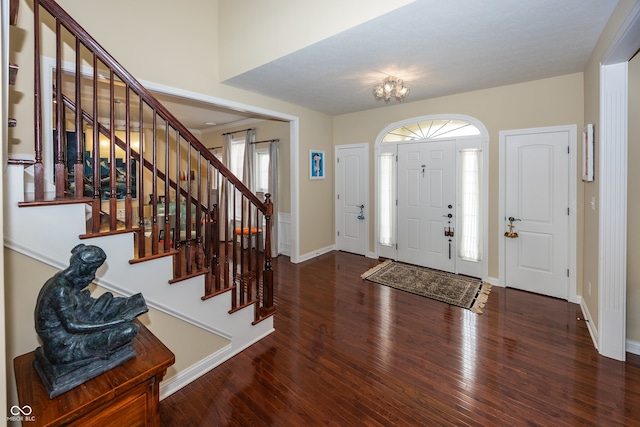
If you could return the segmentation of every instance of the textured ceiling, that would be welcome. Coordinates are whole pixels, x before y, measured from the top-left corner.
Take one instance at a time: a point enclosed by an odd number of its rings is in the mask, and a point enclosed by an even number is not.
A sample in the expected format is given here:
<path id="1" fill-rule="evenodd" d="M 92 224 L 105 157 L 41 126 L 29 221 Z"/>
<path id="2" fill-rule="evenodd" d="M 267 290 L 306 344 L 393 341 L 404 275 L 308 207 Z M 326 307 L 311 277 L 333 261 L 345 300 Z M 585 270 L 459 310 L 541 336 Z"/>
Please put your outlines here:
<path id="1" fill-rule="evenodd" d="M 385 102 L 376 102 L 371 93 L 372 87 L 390 74 L 403 79 L 411 90 L 407 102 L 574 73 L 583 71 L 593 49 L 617 2 L 613 0 L 532 0 L 525 1 L 505 0 L 419 0 L 399 9 L 230 79 L 223 83 L 333 115 L 383 107 Z"/>

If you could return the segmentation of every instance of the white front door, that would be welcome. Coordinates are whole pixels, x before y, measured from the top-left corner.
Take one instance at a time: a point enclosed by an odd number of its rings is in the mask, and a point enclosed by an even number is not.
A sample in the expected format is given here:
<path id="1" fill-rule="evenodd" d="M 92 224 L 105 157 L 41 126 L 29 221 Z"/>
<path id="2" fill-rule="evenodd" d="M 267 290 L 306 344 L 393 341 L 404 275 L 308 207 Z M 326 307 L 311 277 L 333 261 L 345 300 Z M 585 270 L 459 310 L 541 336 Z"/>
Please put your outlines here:
<path id="1" fill-rule="evenodd" d="M 534 131 L 507 135 L 504 143 L 505 151 L 505 232 L 509 231 L 510 218 L 514 228 L 512 237 L 501 236 L 505 241 L 505 282 L 506 286 L 568 300 L 569 287 L 568 270 L 569 262 L 569 154 L 569 131 Z"/>
<path id="2" fill-rule="evenodd" d="M 336 146 L 336 189 L 336 228 L 337 232 L 336 243 L 337 250 L 365 255 L 368 249 L 368 218 L 369 214 L 368 199 L 368 144 Z"/>
<path id="3" fill-rule="evenodd" d="M 456 187 L 455 182 L 455 141 L 441 141 L 425 143 L 406 143 L 398 145 L 398 260 L 404 262 L 433 268 L 451 272 L 455 272 L 456 240 L 453 234 L 455 230 Z"/>

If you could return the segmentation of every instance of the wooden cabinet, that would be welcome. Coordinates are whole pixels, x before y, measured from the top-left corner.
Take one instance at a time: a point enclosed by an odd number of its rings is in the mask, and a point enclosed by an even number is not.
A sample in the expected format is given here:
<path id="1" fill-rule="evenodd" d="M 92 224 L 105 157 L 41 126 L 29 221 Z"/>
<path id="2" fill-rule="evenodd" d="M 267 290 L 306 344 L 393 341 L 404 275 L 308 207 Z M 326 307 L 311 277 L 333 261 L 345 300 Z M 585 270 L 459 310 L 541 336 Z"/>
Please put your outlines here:
<path id="1" fill-rule="evenodd" d="M 134 341 L 134 348 L 138 356 L 59 396 L 49 400 L 47 391 L 33 366 L 34 352 L 29 353 L 15 358 L 14 364 L 20 408 L 28 405 L 32 410 L 29 420 L 25 425 L 42 426 L 133 426 L 159 426 L 159 384 L 166 373 L 167 368 L 175 362 L 174 354 L 146 328 L 138 322 L 140 329 Z"/>

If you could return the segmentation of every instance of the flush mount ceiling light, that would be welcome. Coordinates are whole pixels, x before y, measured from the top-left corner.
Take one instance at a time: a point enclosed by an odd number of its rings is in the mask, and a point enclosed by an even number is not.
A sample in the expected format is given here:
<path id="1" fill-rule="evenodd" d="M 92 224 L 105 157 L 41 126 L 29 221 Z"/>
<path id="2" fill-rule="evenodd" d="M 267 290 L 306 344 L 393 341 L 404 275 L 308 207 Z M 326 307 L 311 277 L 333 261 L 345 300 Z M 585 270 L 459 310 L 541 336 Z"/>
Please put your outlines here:
<path id="1" fill-rule="evenodd" d="M 409 92 L 409 88 L 405 86 L 403 80 L 393 76 L 388 76 L 383 82 L 373 87 L 373 95 L 377 102 L 383 100 L 388 103 L 392 97 L 401 103 Z"/>

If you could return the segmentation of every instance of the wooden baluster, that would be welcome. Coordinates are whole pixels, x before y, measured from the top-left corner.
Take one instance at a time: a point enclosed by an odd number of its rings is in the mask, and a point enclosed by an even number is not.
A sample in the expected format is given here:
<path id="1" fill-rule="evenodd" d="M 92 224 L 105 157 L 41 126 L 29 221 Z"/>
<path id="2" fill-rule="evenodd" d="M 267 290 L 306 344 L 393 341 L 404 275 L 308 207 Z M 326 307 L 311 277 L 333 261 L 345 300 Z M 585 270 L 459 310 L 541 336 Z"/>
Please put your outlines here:
<path id="1" fill-rule="evenodd" d="M 229 249 L 229 225 L 230 221 L 229 214 L 229 193 L 231 189 L 231 186 L 227 178 L 223 178 L 223 183 L 224 187 L 223 192 L 223 215 L 224 221 L 223 225 L 224 233 L 224 251 L 225 255 L 224 260 L 224 279 L 223 288 L 225 289 L 231 286 L 230 280 Z"/>
<path id="2" fill-rule="evenodd" d="M 220 253 L 221 242 L 220 244 L 220 215 L 219 211 L 220 201 L 220 193 L 221 185 L 220 174 L 215 170 L 216 190 L 216 198 L 213 200 L 212 213 L 213 222 L 212 227 L 212 262 L 214 278 L 215 281 L 214 288 L 218 292 L 221 288 Z"/>
<path id="3" fill-rule="evenodd" d="M 34 145 L 35 153 L 34 176 L 34 197 L 36 201 L 44 200 L 44 166 L 42 162 L 43 158 L 42 133 L 42 113 L 41 84 L 40 31 L 40 20 L 39 16 L 40 8 L 40 4 L 39 0 L 34 0 L 34 117 Z"/>
<path id="4" fill-rule="evenodd" d="M 131 129 L 130 90 L 129 86 L 126 84 L 125 91 L 125 128 L 126 138 L 125 143 L 126 145 L 124 162 L 125 168 L 125 229 L 132 229 L 133 198 L 132 193 L 132 171 L 131 167 L 132 165 L 131 142 Z M 139 198 L 140 202 L 143 203 L 142 197 Z"/>
<path id="5" fill-rule="evenodd" d="M 153 111 L 153 119 L 152 130 L 153 134 L 152 141 L 152 188 L 151 188 L 153 196 L 151 214 L 151 222 L 152 226 L 151 241 L 152 254 L 155 255 L 158 253 L 158 241 L 159 229 L 157 221 L 158 211 L 158 187 L 157 183 L 158 177 L 158 159 L 157 154 L 158 146 L 157 135 L 158 129 L 157 118 L 158 114 L 156 108 Z M 166 203 L 165 208 L 166 210 Z"/>
<path id="6" fill-rule="evenodd" d="M 196 232 L 196 248 L 195 261 L 197 270 L 202 270 L 204 267 L 204 255 L 202 234 L 202 230 L 204 223 L 202 208 L 202 190 L 201 179 L 202 173 L 201 169 L 202 165 L 202 156 L 198 155 L 196 170 L 197 181 L 196 179 L 197 191 L 197 198 L 195 222 Z"/>
<path id="7" fill-rule="evenodd" d="M 271 229 L 270 225 L 271 217 L 273 214 L 273 204 L 271 201 L 271 196 L 268 192 L 265 196 L 265 201 L 266 211 L 264 215 L 265 219 L 265 231 L 264 264 L 263 279 L 262 306 L 261 315 L 265 316 L 273 312 L 274 308 L 273 289 L 273 273 L 271 265 Z"/>
<path id="8" fill-rule="evenodd" d="M 144 197 L 145 196 L 144 189 L 144 175 L 145 171 L 144 146 L 145 140 L 143 137 L 143 115 L 144 103 L 141 97 L 138 97 L 139 106 L 138 111 L 139 130 L 140 134 L 139 140 L 138 173 L 137 187 L 138 205 L 138 214 L 139 228 L 140 230 L 137 235 L 138 243 L 138 257 L 140 258 L 144 257 L 146 250 L 146 240 L 144 232 L 144 217 L 145 213 L 144 204 L 145 206 Z"/>
<path id="9" fill-rule="evenodd" d="M 110 93 L 109 97 L 110 101 L 109 114 L 110 119 L 109 134 L 109 182 L 110 186 L 109 209 L 109 227 L 111 231 L 115 231 L 117 228 L 117 184 L 116 180 L 117 176 L 115 150 L 116 146 L 115 141 L 115 106 L 116 102 L 115 95 L 115 77 L 114 72 L 111 68 L 110 73 L 110 79 L 109 88 Z"/>
<path id="10" fill-rule="evenodd" d="M 81 53 L 81 44 L 79 38 L 76 37 L 76 48 L 75 81 L 75 128 L 76 140 L 74 166 L 73 172 L 75 187 L 74 196 L 77 198 L 84 196 L 84 157 L 85 153 L 83 124 L 82 115 L 81 66 L 82 62 Z"/>
<path id="11" fill-rule="evenodd" d="M 66 185 L 66 167 L 65 163 L 66 143 L 66 137 L 64 117 L 64 104 L 62 101 L 62 68 L 61 64 L 62 48 L 61 22 L 56 19 L 56 58 L 55 99 L 59 102 L 56 102 L 55 107 L 56 119 L 55 117 L 56 139 L 55 143 L 56 149 L 56 156 L 54 166 L 55 196 L 58 199 L 62 199 L 65 197 Z"/>
<path id="12" fill-rule="evenodd" d="M 185 252 L 186 256 L 186 270 L 187 274 L 191 274 L 193 270 L 193 260 L 194 256 L 193 252 L 191 234 L 192 220 L 193 222 L 192 213 L 192 204 L 191 181 L 191 143 L 187 147 L 187 161 L 186 184 L 187 185 L 185 203 L 185 240 L 186 248 Z"/>
<path id="13" fill-rule="evenodd" d="M 98 94 L 98 58 L 94 52 L 93 59 L 93 67 L 94 71 L 93 76 L 93 153 L 92 164 L 93 168 L 92 185 L 93 189 L 92 202 L 92 233 L 97 234 L 100 230 L 100 214 L 101 208 L 100 181 L 100 144 L 99 140 L 100 134 L 100 125 L 98 121 L 99 113 L 97 92 Z"/>

